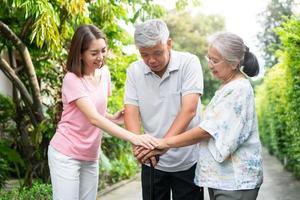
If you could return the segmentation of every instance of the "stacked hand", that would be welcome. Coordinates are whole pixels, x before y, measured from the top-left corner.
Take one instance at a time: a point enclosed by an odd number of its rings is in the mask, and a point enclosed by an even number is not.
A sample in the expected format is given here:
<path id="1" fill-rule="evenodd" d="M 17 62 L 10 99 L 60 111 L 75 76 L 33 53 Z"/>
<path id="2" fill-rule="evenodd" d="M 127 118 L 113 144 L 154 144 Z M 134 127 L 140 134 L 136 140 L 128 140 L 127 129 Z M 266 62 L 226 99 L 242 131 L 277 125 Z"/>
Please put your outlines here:
<path id="1" fill-rule="evenodd" d="M 134 146 L 138 146 L 145 149 L 146 150 L 150 150 L 148 151 L 155 149 L 158 145 L 159 147 L 159 139 L 156 138 L 150 135 L 146 134 L 138 135 L 133 133 L 131 141 Z"/>
<path id="2" fill-rule="evenodd" d="M 133 152 L 135 157 L 140 163 L 144 164 L 149 162 L 149 160 L 151 161 L 153 166 L 156 166 L 158 161 L 155 157 L 163 154 L 168 151 L 169 148 L 168 147 L 166 143 L 165 139 L 157 139 L 156 137 L 156 141 L 157 143 L 154 149 L 148 149 L 142 146 L 138 146 L 134 145 L 133 148 Z"/>

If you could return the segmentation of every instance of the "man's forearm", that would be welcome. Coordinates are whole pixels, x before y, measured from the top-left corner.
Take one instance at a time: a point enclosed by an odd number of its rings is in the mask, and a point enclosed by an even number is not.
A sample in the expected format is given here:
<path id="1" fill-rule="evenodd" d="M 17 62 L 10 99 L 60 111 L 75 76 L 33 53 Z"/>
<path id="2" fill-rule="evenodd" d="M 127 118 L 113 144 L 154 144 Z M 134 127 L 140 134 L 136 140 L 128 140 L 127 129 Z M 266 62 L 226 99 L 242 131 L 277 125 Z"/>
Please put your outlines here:
<path id="1" fill-rule="evenodd" d="M 182 102 L 181 109 L 177 115 L 171 126 L 166 133 L 164 137 L 168 137 L 177 135 L 185 131 L 192 120 L 195 117 L 197 110 L 199 99 L 199 94 L 196 94 L 192 93 L 194 94 L 189 94 L 182 97 Z"/>
<path id="2" fill-rule="evenodd" d="M 179 112 L 172 124 L 168 131 L 165 135 L 164 138 L 165 138 L 177 135 L 185 131 L 191 121 L 195 115 L 195 113 L 191 112 Z"/>
<path id="3" fill-rule="evenodd" d="M 141 134 L 141 128 L 139 112 L 137 107 L 129 105 L 130 106 L 126 105 L 125 108 L 124 121 L 126 129 L 132 132 L 137 134 Z"/>

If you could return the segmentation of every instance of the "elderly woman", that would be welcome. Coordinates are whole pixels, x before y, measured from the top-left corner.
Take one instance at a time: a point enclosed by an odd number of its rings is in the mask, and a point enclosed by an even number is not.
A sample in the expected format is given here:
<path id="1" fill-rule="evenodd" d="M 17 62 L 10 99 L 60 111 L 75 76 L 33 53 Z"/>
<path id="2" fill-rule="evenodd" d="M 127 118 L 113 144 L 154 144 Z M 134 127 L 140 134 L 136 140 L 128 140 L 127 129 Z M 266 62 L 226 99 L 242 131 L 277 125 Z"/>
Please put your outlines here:
<path id="1" fill-rule="evenodd" d="M 157 149 L 167 150 L 170 148 L 186 146 L 197 143 L 199 143 L 199 157 L 195 179 L 195 183 L 202 187 L 208 187 L 210 198 L 213 200 L 256 199 L 258 192 L 263 180 L 261 145 L 259 136 L 255 108 L 254 93 L 247 76 L 252 77 L 258 74 L 259 66 L 255 55 L 250 52 L 240 37 L 232 33 L 222 32 L 214 35 L 209 43 L 208 54 L 208 65 L 214 76 L 221 81 L 221 85 L 210 102 L 207 106 L 202 120 L 199 126 L 173 137 L 162 139 Z"/>

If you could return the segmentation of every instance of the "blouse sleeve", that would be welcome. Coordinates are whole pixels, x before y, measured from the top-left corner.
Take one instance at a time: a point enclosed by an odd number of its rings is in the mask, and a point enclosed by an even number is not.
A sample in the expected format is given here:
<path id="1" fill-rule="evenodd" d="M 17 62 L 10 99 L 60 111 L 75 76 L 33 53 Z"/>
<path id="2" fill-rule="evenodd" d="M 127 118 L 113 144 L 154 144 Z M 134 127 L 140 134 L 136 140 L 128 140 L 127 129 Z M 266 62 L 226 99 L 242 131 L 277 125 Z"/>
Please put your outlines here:
<path id="1" fill-rule="evenodd" d="M 74 74 L 69 72 L 65 75 L 62 86 L 62 94 L 64 97 L 67 103 L 70 103 L 80 98 L 88 96 L 87 92 L 82 83 L 81 79 Z"/>
<path id="2" fill-rule="evenodd" d="M 226 92 L 214 105 L 210 106 L 206 112 L 203 120 L 200 124 L 200 127 L 209 133 L 213 137 L 208 141 L 208 146 L 209 150 L 217 162 L 222 162 L 230 156 L 234 152 L 238 149 L 240 145 L 244 143 L 250 135 L 250 131 L 244 131 L 244 127 L 246 126 L 247 121 L 247 108 L 251 100 L 247 94 L 244 87 L 240 89 L 233 89 Z"/>

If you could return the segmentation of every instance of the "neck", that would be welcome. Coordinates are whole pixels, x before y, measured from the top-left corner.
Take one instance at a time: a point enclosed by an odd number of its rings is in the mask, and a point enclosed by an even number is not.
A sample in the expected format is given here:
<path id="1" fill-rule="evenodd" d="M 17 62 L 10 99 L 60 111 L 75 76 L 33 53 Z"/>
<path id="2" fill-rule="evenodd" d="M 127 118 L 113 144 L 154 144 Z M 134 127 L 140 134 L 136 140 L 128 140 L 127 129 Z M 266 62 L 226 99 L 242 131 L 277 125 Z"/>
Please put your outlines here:
<path id="1" fill-rule="evenodd" d="M 90 70 L 86 69 L 84 73 L 84 76 L 94 76 L 95 74 L 95 70 Z"/>
<path id="2" fill-rule="evenodd" d="M 162 77 L 165 72 L 167 68 L 167 66 L 162 70 L 157 72 L 153 72 L 160 77 L 161 79 Z"/>
<path id="3" fill-rule="evenodd" d="M 236 70 L 232 72 L 232 74 L 222 81 L 222 85 L 224 85 L 230 82 L 239 78 L 243 77 L 243 75 L 238 71 L 240 70 Z"/>

